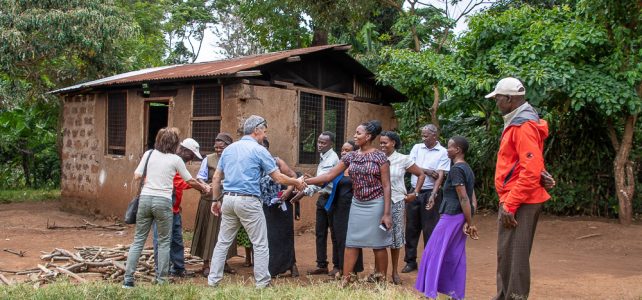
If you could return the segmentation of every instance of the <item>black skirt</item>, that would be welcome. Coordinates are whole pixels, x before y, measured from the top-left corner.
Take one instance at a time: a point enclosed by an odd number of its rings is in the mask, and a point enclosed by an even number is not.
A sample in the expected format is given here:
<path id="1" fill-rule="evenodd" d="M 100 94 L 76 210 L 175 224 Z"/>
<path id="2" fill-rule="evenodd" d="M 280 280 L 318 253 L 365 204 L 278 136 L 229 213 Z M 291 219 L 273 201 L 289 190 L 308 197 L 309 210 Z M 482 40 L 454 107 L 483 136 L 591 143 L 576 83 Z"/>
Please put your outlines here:
<path id="1" fill-rule="evenodd" d="M 286 201 L 287 210 L 283 211 L 279 205 L 263 206 L 268 232 L 269 260 L 269 273 L 274 276 L 284 273 L 292 268 L 292 266 L 296 263 L 294 243 L 294 222 L 293 205 Z"/>

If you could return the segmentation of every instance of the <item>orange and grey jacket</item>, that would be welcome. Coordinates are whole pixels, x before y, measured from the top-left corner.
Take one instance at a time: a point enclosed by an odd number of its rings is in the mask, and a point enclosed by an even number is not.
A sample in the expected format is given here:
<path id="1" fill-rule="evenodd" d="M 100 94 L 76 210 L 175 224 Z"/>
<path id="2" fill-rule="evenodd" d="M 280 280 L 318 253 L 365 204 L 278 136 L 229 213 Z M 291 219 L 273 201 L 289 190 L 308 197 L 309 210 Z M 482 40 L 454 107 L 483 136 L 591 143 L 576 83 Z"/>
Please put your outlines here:
<path id="1" fill-rule="evenodd" d="M 539 118 L 536 111 L 529 106 L 514 117 L 503 131 L 497 158 L 495 177 L 495 185 L 499 198 L 500 203 L 506 211 L 514 213 L 522 203 L 543 203 L 551 197 L 540 183 L 541 173 L 544 169 L 543 149 L 544 141 L 548 136 L 548 126 L 546 121 Z"/>

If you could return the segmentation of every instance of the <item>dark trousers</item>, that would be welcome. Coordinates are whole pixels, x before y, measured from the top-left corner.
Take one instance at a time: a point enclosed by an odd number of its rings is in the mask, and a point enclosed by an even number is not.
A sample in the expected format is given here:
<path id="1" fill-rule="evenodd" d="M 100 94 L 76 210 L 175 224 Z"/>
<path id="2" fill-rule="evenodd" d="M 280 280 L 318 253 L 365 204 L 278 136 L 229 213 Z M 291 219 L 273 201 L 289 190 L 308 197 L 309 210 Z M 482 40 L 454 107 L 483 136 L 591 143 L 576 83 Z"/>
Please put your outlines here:
<path id="1" fill-rule="evenodd" d="M 529 260 L 539 215 L 542 208 L 542 203 L 537 204 L 522 204 L 517 210 L 515 214 L 515 218 L 518 223 L 517 227 L 513 228 L 505 228 L 502 223 L 498 219 L 497 266 L 497 294 L 493 299 L 503 300 L 506 299 L 527 299 L 529 295 L 530 285 L 530 264 Z"/>
<path id="2" fill-rule="evenodd" d="M 185 270 L 184 261 L 184 247 L 182 233 L 182 219 L 180 214 L 173 214 L 172 230 L 171 234 L 170 251 L 170 266 L 169 273 L 172 274 L 183 272 Z M 156 223 L 155 221 L 153 224 L 153 240 L 155 262 L 158 255 L 158 233 Z"/>
<path id="3" fill-rule="evenodd" d="M 425 246 L 429 239 L 435 227 L 439 220 L 439 213 L 438 213 L 441 197 L 437 195 L 434 205 L 430 210 L 426 210 L 425 207 L 432 192 L 432 188 L 426 190 L 422 190 L 417 198 L 412 202 L 406 204 L 406 240 L 404 261 L 408 264 L 416 266 L 417 250 L 420 235 L 423 233 L 423 241 Z"/>
<path id="4" fill-rule="evenodd" d="M 316 262 L 318 268 L 328 268 L 327 251 L 327 236 L 332 223 L 332 216 L 325 209 L 325 205 L 328 199 L 328 195 L 324 194 L 319 195 L 316 205 L 316 224 L 315 228 L 316 236 L 316 253 L 317 257 Z M 338 266 L 338 252 L 337 243 L 333 232 L 331 230 L 332 252 L 332 262 L 334 266 Z"/>

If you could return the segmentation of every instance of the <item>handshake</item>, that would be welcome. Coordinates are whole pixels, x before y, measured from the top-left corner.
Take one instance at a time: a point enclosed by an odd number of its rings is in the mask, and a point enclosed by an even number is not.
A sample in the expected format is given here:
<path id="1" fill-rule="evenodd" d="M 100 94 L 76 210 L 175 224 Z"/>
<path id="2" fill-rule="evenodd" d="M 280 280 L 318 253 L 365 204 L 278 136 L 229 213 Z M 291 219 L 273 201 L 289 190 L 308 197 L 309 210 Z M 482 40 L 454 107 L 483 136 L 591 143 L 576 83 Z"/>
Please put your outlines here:
<path id="1" fill-rule="evenodd" d="M 306 182 L 304 181 L 309 178 L 310 178 L 310 176 L 306 174 L 303 176 L 301 176 L 296 179 L 296 184 L 293 184 L 297 191 L 301 191 L 305 190 L 308 186 Z"/>

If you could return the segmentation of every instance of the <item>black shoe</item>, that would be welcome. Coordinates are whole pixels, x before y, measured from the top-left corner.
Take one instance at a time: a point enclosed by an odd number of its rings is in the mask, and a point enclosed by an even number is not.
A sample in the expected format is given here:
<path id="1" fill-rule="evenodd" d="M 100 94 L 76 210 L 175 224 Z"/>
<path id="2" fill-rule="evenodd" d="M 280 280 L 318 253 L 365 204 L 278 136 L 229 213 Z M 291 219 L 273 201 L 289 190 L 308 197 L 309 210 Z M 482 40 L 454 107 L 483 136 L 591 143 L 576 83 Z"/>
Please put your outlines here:
<path id="1" fill-rule="evenodd" d="M 123 282 L 122 288 L 127 289 L 134 288 L 134 282 L 124 281 L 126 282 Z"/>
<path id="2" fill-rule="evenodd" d="M 183 269 L 184 270 L 175 271 L 170 273 L 170 276 L 173 277 L 183 278 L 188 277 L 194 277 L 194 272 Z"/>
<path id="3" fill-rule="evenodd" d="M 313 275 L 328 274 L 328 269 L 327 267 L 323 268 L 322 267 L 318 267 L 315 269 L 307 271 L 308 276 L 309 275 Z"/>
<path id="4" fill-rule="evenodd" d="M 406 264 L 402 270 L 400 271 L 403 273 L 407 273 L 418 270 L 417 269 L 417 265 L 415 264 Z"/>

